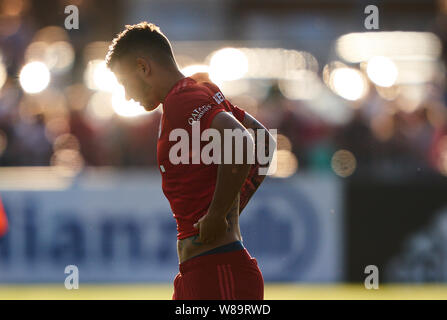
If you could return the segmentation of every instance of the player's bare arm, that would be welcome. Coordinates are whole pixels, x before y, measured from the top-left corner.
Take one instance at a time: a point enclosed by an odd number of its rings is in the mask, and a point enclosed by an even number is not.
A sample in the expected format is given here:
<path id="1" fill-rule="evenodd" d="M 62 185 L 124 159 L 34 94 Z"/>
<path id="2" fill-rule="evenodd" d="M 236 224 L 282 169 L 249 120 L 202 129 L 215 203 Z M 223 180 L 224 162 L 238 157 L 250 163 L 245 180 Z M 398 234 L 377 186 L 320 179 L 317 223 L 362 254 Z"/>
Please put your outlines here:
<path id="1" fill-rule="evenodd" d="M 246 129 L 253 129 L 255 133 L 253 137 L 255 145 L 255 155 L 259 148 L 263 148 L 266 155 L 269 154 L 269 150 L 272 146 L 276 149 L 276 142 L 274 138 L 265 126 L 263 126 L 260 122 L 247 112 L 245 112 L 245 116 L 242 123 Z M 240 215 L 248 203 L 251 198 L 265 179 L 265 175 L 262 175 L 258 173 L 259 166 L 258 162 L 250 168 L 249 180 L 250 184 L 245 187 L 243 191 L 245 193 L 241 199 L 239 215 Z M 257 130 L 264 130 L 264 143 L 262 144 L 257 138 Z"/>
<path id="2" fill-rule="evenodd" d="M 216 187 L 212 201 L 206 215 L 201 218 L 196 225 L 200 232 L 200 240 L 205 243 L 211 243 L 224 236 L 228 226 L 226 218 L 238 195 L 240 190 L 248 175 L 250 168 L 248 161 L 249 153 L 254 156 L 254 143 L 251 136 L 244 126 L 231 115 L 225 112 L 220 112 L 213 120 L 211 127 L 218 130 L 221 136 L 224 137 L 225 129 L 238 130 L 245 134 L 246 138 L 245 142 L 248 143 L 248 147 L 242 148 L 243 155 L 241 164 L 236 163 L 235 145 L 232 142 L 232 161 L 228 164 L 224 163 L 226 148 L 222 147 L 221 151 L 222 162 L 218 167 Z"/>
<path id="3" fill-rule="evenodd" d="M 233 157 L 231 165 L 222 163 L 218 167 L 216 186 L 213 199 L 211 203 L 207 214 L 202 217 L 195 225 L 199 230 L 201 234 L 184 239 L 178 241 L 178 251 L 180 263 L 196 255 L 222 245 L 242 239 L 239 226 L 239 192 L 248 174 L 250 167 L 246 160 L 241 164 L 235 164 L 234 157 L 235 155 L 234 144 L 232 152 Z M 244 146 L 243 160 L 248 159 L 247 149 L 253 150 L 254 143 L 245 127 L 232 116 L 225 112 L 220 112 L 212 121 L 211 128 L 217 129 L 223 138 L 225 129 L 238 129 L 245 133 L 247 137 L 246 143 L 251 144 L 251 149 Z M 223 151 L 221 156 L 223 160 L 225 156 Z"/>

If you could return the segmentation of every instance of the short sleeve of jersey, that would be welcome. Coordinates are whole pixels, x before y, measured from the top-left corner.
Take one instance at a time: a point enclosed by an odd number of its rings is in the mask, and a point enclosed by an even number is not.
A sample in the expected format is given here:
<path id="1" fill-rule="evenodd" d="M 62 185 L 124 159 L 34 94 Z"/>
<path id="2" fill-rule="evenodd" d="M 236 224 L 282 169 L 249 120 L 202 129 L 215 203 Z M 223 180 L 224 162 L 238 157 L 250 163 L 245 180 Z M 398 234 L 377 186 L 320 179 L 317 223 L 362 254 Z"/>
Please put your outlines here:
<path id="1" fill-rule="evenodd" d="M 236 106 L 231 104 L 226 98 L 224 103 L 226 107 L 226 111 L 231 112 L 236 119 L 241 122 L 244 120 L 245 116 L 245 111 Z M 202 84 L 208 88 L 212 93 L 212 94 L 221 93 L 218 87 L 214 84 L 210 82 L 203 82 Z M 223 95 L 220 96 L 223 97 Z"/>
<path id="2" fill-rule="evenodd" d="M 244 110 L 239 108 L 239 107 L 233 105 L 232 108 L 232 112 L 234 116 L 238 121 L 243 122 L 245 118 L 245 112 Z"/>
<path id="3" fill-rule="evenodd" d="M 224 106 L 214 102 L 210 96 L 198 90 L 185 90 L 176 93 L 171 96 L 167 104 L 165 112 L 173 128 L 186 128 L 191 127 L 194 121 L 200 121 L 200 131 L 210 128 L 213 118 L 219 113 L 226 110 Z"/>

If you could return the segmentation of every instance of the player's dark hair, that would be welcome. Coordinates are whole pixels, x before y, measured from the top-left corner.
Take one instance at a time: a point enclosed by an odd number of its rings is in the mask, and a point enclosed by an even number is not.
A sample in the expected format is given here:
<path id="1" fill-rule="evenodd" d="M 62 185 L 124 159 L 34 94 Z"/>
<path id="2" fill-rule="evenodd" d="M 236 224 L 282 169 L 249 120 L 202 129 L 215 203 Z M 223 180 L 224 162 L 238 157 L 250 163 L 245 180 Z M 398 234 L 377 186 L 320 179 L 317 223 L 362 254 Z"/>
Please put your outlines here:
<path id="1" fill-rule="evenodd" d="M 134 25 L 126 25 L 125 29 L 121 32 L 113 39 L 106 57 L 106 63 L 109 68 L 112 68 L 114 63 L 129 53 L 140 50 L 149 55 L 153 59 L 160 63 L 172 63 L 174 60 L 171 44 L 167 38 L 155 24 L 144 21 Z"/>

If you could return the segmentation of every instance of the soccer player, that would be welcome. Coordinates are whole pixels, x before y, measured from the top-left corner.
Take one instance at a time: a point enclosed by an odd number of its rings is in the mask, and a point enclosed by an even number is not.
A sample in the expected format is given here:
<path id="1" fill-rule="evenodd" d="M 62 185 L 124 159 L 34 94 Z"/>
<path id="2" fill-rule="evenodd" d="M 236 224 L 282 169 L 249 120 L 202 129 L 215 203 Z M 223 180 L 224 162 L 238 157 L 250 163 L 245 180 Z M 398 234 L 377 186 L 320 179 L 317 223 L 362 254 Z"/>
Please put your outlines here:
<path id="1" fill-rule="evenodd" d="M 192 163 L 193 153 L 191 145 L 195 142 L 190 143 L 188 163 L 173 163 L 171 149 L 177 142 L 170 139 L 170 133 L 176 129 L 184 129 L 191 138 L 193 124 L 200 124 L 200 133 L 207 129 L 213 128 L 220 133 L 220 137 L 224 137 L 224 129 L 238 129 L 246 135 L 245 146 L 256 143 L 246 129 L 265 129 L 267 145 L 275 142 L 264 126 L 243 110 L 233 105 L 225 98 L 216 85 L 205 81 L 197 81 L 190 77 L 185 77 L 179 70 L 169 41 L 156 25 L 144 22 L 134 25 L 129 25 L 113 40 L 106 58 L 107 65 L 114 73 L 119 83 L 124 86 L 127 99 L 138 101 L 148 112 L 163 104 L 163 112 L 160 124 L 157 148 L 157 160 L 162 179 L 162 189 L 170 204 L 177 226 L 177 243 L 179 263 L 179 272 L 175 278 L 173 299 L 263 299 L 264 289 L 263 277 L 255 259 L 250 255 L 243 245 L 239 224 L 239 216 L 242 210 L 265 177 L 258 174 L 259 163 L 251 164 L 247 160 L 254 148 L 244 148 L 243 164 L 230 163 Z M 223 160 L 225 151 L 224 147 L 220 153 Z M 200 141 L 201 147 L 205 143 Z"/>

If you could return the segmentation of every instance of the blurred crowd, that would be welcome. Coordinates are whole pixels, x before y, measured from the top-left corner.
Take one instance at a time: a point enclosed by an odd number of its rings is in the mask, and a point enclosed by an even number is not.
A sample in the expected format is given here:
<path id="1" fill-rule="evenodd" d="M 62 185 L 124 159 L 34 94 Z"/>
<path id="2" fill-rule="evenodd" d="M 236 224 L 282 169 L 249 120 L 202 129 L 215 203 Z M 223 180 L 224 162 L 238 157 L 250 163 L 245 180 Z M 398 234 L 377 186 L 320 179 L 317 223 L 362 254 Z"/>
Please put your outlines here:
<path id="1" fill-rule="evenodd" d="M 332 157 L 337 150 L 343 149 L 351 152 L 355 158 L 358 170 L 375 170 L 379 172 L 391 173 L 405 169 L 411 171 L 434 170 L 447 173 L 447 160 L 440 164 L 442 151 L 447 148 L 447 135 L 446 108 L 441 96 L 436 99 L 428 99 L 411 112 L 402 111 L 391 101 L 385 101 L 372 92 L 354 107 L 350 120 L 345 124 L 331 124 L 312 113 L 308 105 L 299 101 L 293 101 L 283 97 L 274 84 L 267 98 L 255 106 L 244 106 L 236 96 L 231 100 L 254 115 L 269 128 L 277 129 L 279 150 L 288 150 L 295 156 L 300 169 L 330 170 Z M 86 110 L 92 91 L 81 84 L 69 86 L 65 92 L 42 102 L 36 97 L 29 98 L 9 79 L 2 90 L 0 100 L 0 166 L 43 166 L 70 163 L 76 168 L 80 166 L 155 166 L 158 129 L 161 113 L 157 111 L 135 118 L 124 118 L 114 114 L 106 120 L 93 119 Z M 63 111 L 51 110 L 51 104 L 64 103 Z M 38 103 L 50 103 L 42 107 Z"/>
<path id="2" fill-rule="evenodd" d="M 445 67 L 446 15 L 439 15 L 437 22 L 437 33 L 443 44 L 442 67 L 433 80 L 414 90 L 423 90 L 422 98 L 408 101 L 408 94 L 400 99 L 398 86 L 382 88 L 369 84 L 370 89 L 363 98 L 351 101 L 335 96 L 324 101 L 328 109 L 343 104 L 342 110 L 349 113 L 343 122 L 329 121 L 313 110 L 313 100 L 293 100 L 285 96 L 276 80 L 269 80 L 264 97 L 255 99 L 242 95 L 229 95 L 229 100 L 251 113 L 268 127 L 277 129 L 279 149 L 285 151 L 279 159 L 279 165 L 287 169 L 281 175 L 285 177 L 301 169 L 320 170 L 335 170 L 340 176 L 347 176 L 353 171 L 386 174 L 431 171 L 447 174 L 447 121 Z M 60 165 L 79 170 L 84 166 L 151 167 L 156 165 L 156 148 L 158 127 L 161 114 L 160 108 L 150 114 L 129 118 L 105 111 L 100 113 L 101 106 L 92 107 L 92 99 L 97 92 L 84 83 L 83 78 L 86 62 L 81 59 L 83 46 L 74 42 L 74 59 L 64 72 L 54 74 L 48 87 L 41 92 L 33 94 L 25 92 L 20 85 L 18 74 L 26 59 L 26 49 L 37 31 L 32 24 L 24 24 L 16 30 L 2 30 L 0 37 L 1 66 L 4 70 L 4 81 L 0 70 L 0 166 L 37 166 Z M 338 159 L 333 157 L 339 149 L 348 151 L 347 158 Z"/>

